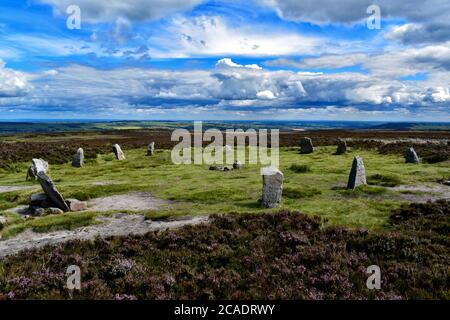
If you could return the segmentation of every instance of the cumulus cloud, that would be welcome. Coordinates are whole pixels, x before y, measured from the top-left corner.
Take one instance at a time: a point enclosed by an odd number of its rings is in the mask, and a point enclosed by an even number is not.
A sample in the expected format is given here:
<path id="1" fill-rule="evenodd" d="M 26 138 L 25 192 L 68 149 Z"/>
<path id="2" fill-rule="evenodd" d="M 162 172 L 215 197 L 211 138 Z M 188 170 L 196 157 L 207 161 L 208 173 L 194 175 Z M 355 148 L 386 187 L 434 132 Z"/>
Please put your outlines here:
<path id="1" fill-rule="evenodd" d="M 38 2 L 51 5 L 54 9 L 55 15 L 65 15 L 67 7 L 74 4 L 78 5 L 81 10 L 81 15 L 82 21 L 93 23 L 114 21 L 119 18 L 124 18 L 133 21 L 141 21 L 159 19 L 174 13 L 191 9 L 203 1 L 199 0 L 129 0 L 125 1 L 121 0 L 78 0 L 74 2 L 73 0 L 34 0 Z"/>
<path id="2" fill-rule="evenodd" d="M 297 68 L 307 68 L 317 69 L 315 68 L 333 69 L 340 68 L 357 65 L 367 61 L 368 55 L 361 53 L 353 53 L 355 54 L 335 55 L 327 55 L 320 57 L 312 58 L 308 58 L 301 61 L 296 61 L 288 59 L 283 58 L 270 61 L 266 62 L 266 65 L 273 66 L 287 66 Z"/>
<path id="3" fill-rule="evenodd" d="M 22 96 L 32 89 L 28 82 L 26 74 L 21 72 L 6 68 L 5 63 L 0 59 L 0 98 Z"/>
<path id="4" fill-rule="evenodd" d="M 225 19 L 219 16 L 199 16 L 188 18 L 178 16 L 172 19 L 160 33 L 152 36 L 151 43 L 158 43 L 159 51 L 156 47 L 152 51 L 152 56 L 159 57 L 178 57 L 240 55 L 261 56 L 272 56 L 298 54 L 313 54 L 323 50 L 324 42 L 321 38 L 301 35 L 293 31 L 253 25 L 230 23 Z"/>

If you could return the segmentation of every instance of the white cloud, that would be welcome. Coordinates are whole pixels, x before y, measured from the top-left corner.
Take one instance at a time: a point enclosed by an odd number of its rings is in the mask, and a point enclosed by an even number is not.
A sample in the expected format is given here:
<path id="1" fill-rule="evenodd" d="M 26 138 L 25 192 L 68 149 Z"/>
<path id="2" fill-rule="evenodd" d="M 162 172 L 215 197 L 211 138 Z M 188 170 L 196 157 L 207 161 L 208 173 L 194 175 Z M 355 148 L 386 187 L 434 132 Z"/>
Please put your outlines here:
<path id="1" fill-rule="evenodd" d="M 275 99 L 275 95 L 269 90 L 264 90 L 257 93 L 256 96 L 261 99 L 270 100 Z"/>
<path id="2" fill-rule="evenodd" d="M 51 5 L 54 9 L 55 15 L 66 15 L 66 10 L 69 5 L 77 4 L 81 10 L 81 15 L 82 23 L 85 21 L 90 23 L 107 22 L 114 21 L 119 18 L 124 18 L 133 21 L 141 21 L 158 19 L 177 12 L 188 10 L 201 3 L 201 0 L 128 0 L 76 0 L 35 0 L 33 1 Z"/>
<path id="3" fill-rule="evenodd" d="M 263 56 L 270 56 L 300 54 L 312 54 L 323 49 L 324 43 L 322 39 L 301 35 L 293 31 L 281 30 L 255 25 L 230 25 L 223 18 L 216 16 L 199 16 L 191 18 L 178 17 L 171 20 L 170 24 L 159 33 L 149 38 L 149 45 L 154 47 L 151 54 L 156 57 L 175 57 L 212 56 L 240 55 Z"/>
<path id="4" fill-rule="evenodd" d="M 0 59 L 0 97 L 14 97 L 21 96 L 25 94 L 32 89 L 28 82 L 26 74 L 21 72 L 10 69 L 5 67 L 5 63 Z"/>

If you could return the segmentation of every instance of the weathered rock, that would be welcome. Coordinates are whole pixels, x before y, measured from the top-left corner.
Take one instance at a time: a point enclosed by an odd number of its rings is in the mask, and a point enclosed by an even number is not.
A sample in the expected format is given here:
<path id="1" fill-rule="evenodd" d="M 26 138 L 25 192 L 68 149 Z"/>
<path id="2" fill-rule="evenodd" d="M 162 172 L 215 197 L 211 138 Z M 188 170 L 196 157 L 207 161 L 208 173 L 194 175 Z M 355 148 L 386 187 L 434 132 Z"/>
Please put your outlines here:
<path id="1" fill-rule="evenodd" d="M 4 226 L 6 225 L 7 221 L 6 217 L 0 216 L 0 230 L 3 229 Z"/>
<path id="2" fill-rule="evenodd" d="M 210 165 L 209 170 L 218 171 L 230 171 L 234 168 L 230 166 L 211 166 Z"/>
<path id="3" fill-rule="evenodd" d="M 114 145 L 113 146 L 113 151 L 116 157 L 116 159 L 120 161 L 125 159 L 125 156 L 120 146 L 121 145 L 116 144 Z"/>
<path id="4" fill-rule="evenodd" d="M 47 196 L 48 198 L 54 206 L 64 211 L 65 212 L 70 211 L 70 210 L 63 197 L 58 191 L 55 185 L 51 179 L 51 178 L 47 176 L 44 172 L 39 172 L 37 176 L 37 178 L 43 190 Z"/>
<path id="5" fill-rule="evenodd" d="M 281 171 L 274 167 L 266 167 L 261 169 L 261 173 L 263 177 L 263 182 L 262 197 L 261 202 L 263 206 L 267 208 L 271 208 L 278 207 L 280 204 L 282 195 L 283 183 L 283 179 L 284 177 Z"/>
<path id="6" fill-rule="evenodd" d="M 341 139 L 338 139 L 337 146 L 336 154 L 338 155 L 342 155 L 342 154 L 346 153 L 347 147 L 346 141 Z"/>
<path id="7" fill-rule="evenodd" d="M 50 201 L 45 193 L 40 193 L 38 194 L 34 194 L 30 196 L 28 203 L 31 206 L 48 207 L 51 205 Z"/>
<path id="8" fill-rule="evenodd" d="M 237 161 L 234 161 L 233 165 L 233 169 L 239 169 L 243 166 L 242 165 L 240 161 L 236 160 Z"/>
<path id="9" fill-rule="evenodd" d="M 314 151 L 314 149 L 313 144 L 311 138 L 305 137 L 304 137 L 300 139 L 300 153 L 305 154 L 313 153 Z"/>
<path id="10" fill-rule="evenodd" d="M 405 162 L 407 163 L 411 163 L 416 164 L 420 163 L 420 160 L 415 151 L 414 148 L 410 147 L 412 148 L 408 148 L 405 153 Z"/>
<path id="11" fill-rule="evenodd" d="M 26 180 L 37 180 L 37 174 L 40 172 L 44 172 L 46 175 L 48 172 L 48 168 L 49 168 L 48 164 L 45 160 L 41 159 L 38 159 L 34 158 L 33 160 L 32 158 L 32 163 L 27 172 Z"/>
<path id="12" fill-rule="evenodd" d="M 51 207 L 47 209 L 47 213 L 50 214 L 54 215 L 59 214 L 65 213 L 61 210 L 62 209 Z"/>
<path id="13" fill-rule="evenodd" d="M 84 152 L 83 148 L 79 148 L 76 153 L 73 157 L 72 164 L 73 167 L 78 167 L 78 168 L 83 166 L 84 162 Z"/>
<path id="14" fill-rule="evenodd" d="M 441 183 L 447 186 L 450 186 L 450 180 L 446 181 L 444 181 Z"/>
<path id="15" fill-rule="evenodd" d="M 80 201 L 76 199 L 69 199 L 65 201 L 67 205 L 70 209 L 70 211 L 74 211 L 74 212 L 87 210 L 87 202 L 83 201 Z"/>
<path id="16" fill-rule="evenodd" d="M 155 142 L 152 142 L 148 145 L 147 150 L 147 156 L 152 156 L 154 154 L 155 150 Z"/>
<path id="17" fill-rule="evenodd" d="M 353 190 L 357 187 L 362 185 L 366 185 L 367 183 L 366 179 L 364 163 L 362 158 L 358 156 L 355 156 L 353 161 L 351 170 L 349 176 L 347 187 L 347 189 L 351 189 Z"/>
<path id="18" fill-rule="evenodd" d="M 30 206 L 28 211 L 27 213 L 32 216 L 41 216 L 45 215 L 45 209 L 41 207 L 35 206 Z"/>

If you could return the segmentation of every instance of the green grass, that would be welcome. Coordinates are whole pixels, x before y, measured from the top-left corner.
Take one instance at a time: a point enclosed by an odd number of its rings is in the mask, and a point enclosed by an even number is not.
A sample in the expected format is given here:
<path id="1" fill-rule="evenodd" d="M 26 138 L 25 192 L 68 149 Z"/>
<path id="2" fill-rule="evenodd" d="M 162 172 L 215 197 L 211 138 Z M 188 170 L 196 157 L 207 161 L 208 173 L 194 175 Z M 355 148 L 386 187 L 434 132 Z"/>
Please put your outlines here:
<path id="1" fill-rule="evenodd" d="M 280 169 L 284 174 L 284 190 L 281 208 L 301 211 L 307 214 L 320 216 L 327 219 L 329 224 L 376 229 L 385 227 L 390 211 L 405 202 L 395 195 L 402 194 L 384 187 L 400 184 L 412 185 L 433 183 L 442 177 L 449 175 L 448 163 L 411 165 L 405 164 L 402 155 L 380 155 L 374 151 L 350 150 L 344 155 L 334 156 L 335 147 L 317 147 L 313 154 L 299 155 L 296 148 L 280 149 Z M 171 162 L 170 151 L 160 150 L 152 157 L 145 157 L 146 149 L 125 150 L 127 159 L 123 161 L 116 161 L 111 154 L 100 155 L 95 159 L 88 161 L 83 168 L 72 168 L 69 161 L 62 165 L 50 165 L 50 174 L 65 197 L 86 200 L 116 194 L 122 194 L 134 191 L 146 191 L 157 197 L 175 202 L 171 205 L 155 211 L 144 212 L 148 218 L 162 218 L 171 216 L 194 215 L 234 212 L 239 213 L 277 211 L 277 209 L 263 209 L 257 204 L 261 194 L 262 182 L 259 165 L 246 164 L 242 169 L 228 172 L 208 171 L 209 165 L 176 165 Z M 8 222 L 3 231 L 3 236 L 14 234 L 27 228 L 33 228 L 39 231 L 51 230 L 55 228 L 68 228 L 93 223 L 95 216 L 103 213 L 69 213 L 59 216 L 47 216 L 28 221 L 24 221 L 14 213 L 8 213 Z M 18 163 L 15 167 L 21 169 L 10 172 L 0 172 L 0 185 L 30 185 L 36 188 L 0 194 L 0 211 L 26 203 L 28 195 L 41 191 L 37 183 L 25 182 L 25 174 L 29 163 Z M 357 154 L 363 157 L 370 186 L 365 186 L 353 191 L 345 190 L 348 177 L 353 158 Z M 293 168 L 313 168 L 313 170 L 300 169 L 301 174 Z M 95 185 L 100 182 L 109 182 L 109 185 Z"/>
<path id="2" fill-rule="evenodd" d="M 311 172 L 311 167 L 308 165 L 303 165 L 293 164 L 289 167 L 289 171 L 290 170 L 296 173 L 302 173 Z"/>

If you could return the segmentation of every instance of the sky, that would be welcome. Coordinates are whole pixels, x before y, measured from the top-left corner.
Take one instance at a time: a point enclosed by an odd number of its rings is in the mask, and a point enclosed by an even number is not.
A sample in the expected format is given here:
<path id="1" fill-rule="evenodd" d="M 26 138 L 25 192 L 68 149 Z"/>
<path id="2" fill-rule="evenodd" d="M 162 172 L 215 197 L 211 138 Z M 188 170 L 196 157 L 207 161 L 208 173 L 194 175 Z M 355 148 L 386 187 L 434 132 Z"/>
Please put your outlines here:
<path id="1" fill-rule="evenodd" d="M 244 1 L 158 0 L 0 0 L 0 120 L 29 119 L 178 120 L 350 120 L 373 121 L 450 121 L 450 0 L 412 0 L 407 2 L 391 0 L 250 0 Z"/>

